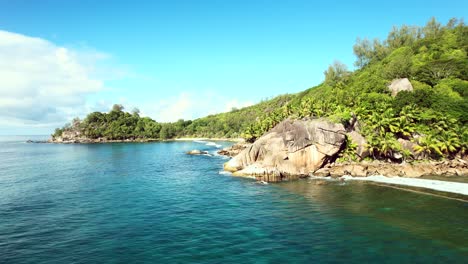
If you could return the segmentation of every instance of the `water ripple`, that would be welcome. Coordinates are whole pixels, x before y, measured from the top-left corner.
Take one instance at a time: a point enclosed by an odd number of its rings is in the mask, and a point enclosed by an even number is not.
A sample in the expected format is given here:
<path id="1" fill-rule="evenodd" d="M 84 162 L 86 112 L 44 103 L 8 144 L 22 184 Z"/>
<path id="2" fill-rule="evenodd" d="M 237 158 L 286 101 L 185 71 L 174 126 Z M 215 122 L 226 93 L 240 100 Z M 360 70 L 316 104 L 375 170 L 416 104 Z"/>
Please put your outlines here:
<path id="1" fill-rule="evenodd" d="M 304 263 L 369 262 L 428 263 L 445 262 L 456 263 L 468 256 L 468 232 L 465 222 L 468 216 L 465 203 L 359 183 L 342 186 L 336 181 L 321 185 L 305 181 L 265 185 L 259 185 L 248 179 L 219 175 L 224 159 L 218 156 L 206 157 L 184 155 L 186 151 L 200 147 L 201 143 L 191 142 L 141 144 L 63 145 L 8 143 L 7 151 L 1 148 L 7 143 L 0 141 L 0 159 L 9 163 L 0 163 L 0 263 L 106 263 L 110 262 L 187 263 Z M 207 150 L 216 146 L 205 146 Z"/>

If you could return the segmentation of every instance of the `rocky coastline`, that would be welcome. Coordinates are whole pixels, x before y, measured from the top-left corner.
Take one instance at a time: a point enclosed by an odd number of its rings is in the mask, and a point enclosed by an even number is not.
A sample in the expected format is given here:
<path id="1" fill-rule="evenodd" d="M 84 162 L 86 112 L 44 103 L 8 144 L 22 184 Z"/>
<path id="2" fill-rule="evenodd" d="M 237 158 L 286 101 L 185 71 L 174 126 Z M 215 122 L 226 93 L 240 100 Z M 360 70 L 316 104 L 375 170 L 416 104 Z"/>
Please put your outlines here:
<path id="1" fill-rule="evenodd" d="M 52 136 L 49 140 L 45 141 L 38 141 L 28 140 L 27 143 L 47 143 L 70 144 L 87 144 L 110 143 L 145 143 L 152 142 L 175 141 L 190 141 L 199 140 L 222 141 L 229 141 L 238 142 L 239 144 L 244 141 L 241 139 L 207 138 L 177 138 L 165 140 L 158 139 L 144 138 L 132 138 L 116 140 L 117 139 L 108 139 L 104 137 L 96 138 L 89 138 L 84 136 L 80 131 L 74 130 L 65 131 L 59 136 Z"/>
<path id="2" fill-rule="evenodd" d="M 310 176 L 328 177 L 329 176 L 334 178 L 346 175 L 357 177 L 365 177 L 379 175 L 391 177 L 422 178 L 420 177 L 437 176 L 451 177 L 458 176 L 468 176 L 468 163 L 466 160 L 458 159 L 453 160 L 435 161 L 423 161 L 399 163 L 395 163 L 379 161 L 373 161 L 351 162 L 329 164 L 322 168 L 310 174 Z"/>
<path id="3" fill-rule="evenodd" d="M 325 177 L 338 178 L 344 175 L 355 177 L 366 177 L 378 175 L 390 177 L 421 178 L 435 176 L 447 177 L 447 181 L 452 177 L 467 177 L 468 182 L 468 161 L 463 159 L 453 159 L 455 160 L 431 161 L 420 161 L 397 163 L 375 160 L 371 161 L 349 162 L 336 162 L 328 164 L 314 172 L 311 172 L 307 175 L 284 175 L 283 180 L 289 180 L 308 177 Z M 218 154 L 230 157 L 234 157 L 242 151 L 252 145 L 248 143 L 239 143 L 219 151 Z M 250 175 L 247 173 L 238 173 L 234 172 L 234 176 L 241 176 L 254 177 L 259 180 L 269 181 L 270 177 L 263 173 L 263 175 Z"/>
<path id="4" fill-rule="evenodd" d="M 415 160 L 408 162 L 403 161 L 397 162 L 388 160 L 384 161 L 364 159 L 354 162 L 338 162 L 338 158 L 345 142 L 345 134 L 358 139 L 356 131 L 347 131 L 339 124 L 333 124 L 328 121 L 316 119 L 317 120 L 285 120 L 252 144 L 246 143 L 236 144 L 217 153 L 233 158 L 223 165 L 225 170 L 232 172 L 234 176 L 252 177 L 259 181 L 272 182 L 277 182 L 309 177 L 327 177 L 336 178 L 346 175 L 354 177 L 368 177 L 377 175 L 390 177 L 421 178 L 433 176 L 440 176 L 450 181 L 450 177 L 468 177 L 468 160 L 460 158 L 439 161 Z M 365 156 L 365 141 L 360 140 L 356 151 L 359 156 Z"/>
<path id="5" fill-rule="evenodd" d="M 40 143 L 46 143 L 67 144 L 89 144 L 110 143 L 141 143 L 154 142 L 158 142 L 162 140 L 157 139 L 139 139 L 141 138 L 133 139 L 115 140 L 111 140 L 104 138 L 91 139 L 89 138 L 74 138 L 72 139 L 50 139 L 46 141 Z M 35 142 L 29 142 L 32 143 L 37 143 Z"/>
<path id="6" fill-rule="evenodd" d="M 366 143 L 357 131 L 347 131 L 342 125 L 319 119 L 311 120 L 288 120 L 284 121 L 253 143 L 244 142 L 235 139 L 236 144 L 218 151 L 218 154 L 232 158 L 224 165 L 224 169 L 231 172 L 236 176 L 254 177 L 258 180 L 268 182 L 277 182 L 309 177 L 328 177 L 335 178 L 347 175 L 354 177 L 366 177 L 378 175 L 391 177 L 422 178 L 430 176 L 452 177 L 468 177 L 468 160 L 459 158 L 450 160 L 434 161 L 415 160 L 411 162 L 395 162 L 363 159 L 355 162 L 338 162 L 337 157 L 344 147 L 346 134 L 359 144 L 356 150 L 358 156 L 363 157 L 367 154 L 364 147 Z M 46 141 L 26 141 L 30 143 L 86 144 L 113 143 L 132 143 L 159 142 L 159 139 L 147 139 L 135 138 L 120 140 L 111 140 L 104 138 L 91 139 L 83 136 L 79 131 L 67 131 L 58 137 L 53 137 Z M 199 138 L 182 138 L 173 140 L 179 141 L 188 140 L 204 140 Z"/>

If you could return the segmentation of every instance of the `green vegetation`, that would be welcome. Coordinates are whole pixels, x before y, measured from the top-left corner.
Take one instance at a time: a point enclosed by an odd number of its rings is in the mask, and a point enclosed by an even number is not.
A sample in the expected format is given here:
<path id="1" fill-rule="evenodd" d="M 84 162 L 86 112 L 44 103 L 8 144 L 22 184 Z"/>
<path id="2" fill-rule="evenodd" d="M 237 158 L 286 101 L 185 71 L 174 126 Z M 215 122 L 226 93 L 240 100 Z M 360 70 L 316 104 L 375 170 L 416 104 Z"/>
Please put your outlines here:
<path id="1" fill-rule="evenodd" d="M 221 138 L 237 138 L 241 137 L 241 131 L 243 131 L 250 125 L 256 122 L 259 117 L 265 113 L 269 113 L 289 102 L 293 96 L 291 95 L 282 95 L 255 105 L 241 109 L 234 109 L 230 112 L 213 115 L 191 121 L 179 120 L 173 123 L 159 123 L 152 119 L 147 117 L 140 117 L 140 113 L 138 109 L 134 109 L 131 113 L 125 112 L 123 106 L 117 104 L 112 107 L 111 111 L 107 113 L 95 112 L 91 113 L 83 120 L 76 118 L 72 121 L 72 124 L 67 124 L 63 128 L 57 129 L 52 136 L 56 137 L 62 135 L 63 131 L 78 131 L 88 138 L 93 139 L 104 138 L 110 140 L 141 139 L 164 140 L 181 137 L 198 137 Z"/>
<path id="2" fill-rule="evenodd" d="M 253 140 L 286 117 L 300 118 L 307 117 L 325 117 L 336 122 L 342 122 L 347 128 L 355 115 L 359 121 L 361 132 L 367 140 L 369 150 L 374 158 L 381 159 L 392 158 L 396 152 L 407 158 L 411 156 L 411 151 L 403 149 L 398 139 L 408 140 L 418 144 L 415 148 L 416 156 L 431 158 L 453 157 L 457 154 L 466 155 L 468 140 L 468 57 L 468 28 L 464 23 L 452 18 L 446 26 L 440 25 L 435 19 L 431 19 L 423 28 L 403 26 L 392 30 L 385 41 L 358 39 L 353 51 L 357 57 L 356 66 L 360 67 L 354 72 L 349 72 L 343 64 L 336 62 L 327 69 L 324 82 L 320 85 L 300 93 L 287 105 L 261 118 L 262 121 L 254 124 L 247 130 L 246 137 Z M 392 97 L 387 86 L 394 78 L 409 78 L 414 88 L 413 92 L 402 91 L 396 97 Z M 350 145 L 347 152 L 354 147 Z"/>
<path id="3" fill-rule="evenodd" d="M 337 60 L 325 72 L 325 80 L 322 84 L 294 95 L 283 95 L 246 108 L 189 121 L 180 120 L 174 123 L 158 123 L 148 118 L 141 118 L 137 112 L 127 113 L 120 107 L 115 107 L 108 113 L 92 113 L 82 121 L 56 131 L 57 136 L 65 129 L 79 129 L 87 136 L 92 138 L 105 137 L 109 139 L 143 138 L 164 139 L 187 136 L 228 138 L 241 137 L 253 141 L 286 118 L 324 117 L 336 122 L 341 122 L 350 130 L 354 119 L 358 120 L 360 131 L 367 141 L 369 150 L 374 159 L 382 159 L 393 158 L 397 152 L 406 158 L 422 157 L 435 159 L 468 154 L 468 27 L 461 21 L 452 18 L 444 27 L 433 18 L 424 27 L 403 26 L 393 29 L 385 40 L 358 39 L 353 49 L 357 59 L 355 64 L 358 68 L 353 72 Z M 415 91 L 402 91 L 394 98 L 387 87 L 395 78 L 409 78 Z M 404 149 L 398 139 L 406 140 L 417 144 L 411 151 Z M 350 145 L 342 157 L 348 159 L 356 159 L 352 152 L 357 146 Z"/>

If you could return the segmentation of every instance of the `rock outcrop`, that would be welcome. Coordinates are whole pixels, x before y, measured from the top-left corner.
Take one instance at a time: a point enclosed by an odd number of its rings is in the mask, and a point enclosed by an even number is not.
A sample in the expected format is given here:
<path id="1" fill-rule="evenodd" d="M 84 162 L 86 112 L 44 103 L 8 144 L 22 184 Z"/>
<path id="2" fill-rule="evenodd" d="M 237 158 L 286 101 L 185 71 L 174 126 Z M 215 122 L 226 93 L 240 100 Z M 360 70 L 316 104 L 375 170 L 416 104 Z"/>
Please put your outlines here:
<path id="1" fill-rule="evenodd" d="M 370 153 L 369 152 L 366 139 L 359 133 L 357 131 L 353 131 L 347 134 L 350 139 L 357 145 L 356 148 L 356 153 L 359 157 L 361 160 L 369 156 Z"/>
<path id="2" fill-rule="evenodd" d="M 313 173 L 312 176 L 323 176 L 340 177 L 344 175 L 350 175 L 356 177 L 364 177 L 376 175 L 381 175 L 390 177 L 395 176 L 413 178 L 429 176 L 444 176 L 448 177 L 453 176 L 468 176 L 468 161 L 460 159 L 437 162 L 420 162 L 412 164 L 410 163 L 401 164 L 376 161 L 371 162 L 349 163 L 337 163 L 320 169 Z"/>
<path id="3" fill-rule="evenodd" d="M 249 147 L 253 144 L 244 142 L 240 142 L 231 146 L 218 151 L 217 153 L 224 156 L 233 157 L 237 155 L 242 151 L 248 147 Z"/>
<path id="4" fill-rule="evenodd" d="M 236 156 L 224 165 L 225 170 L 233 172 L 234 175 L 241 176 L 254 176 L 259 180 L 270 182 L 275 182 L 302 177 L 306 177 L 312 172 L 317 170 L 334 158 L 343 146 L 345 139 L 346 132 L 343 125 L 329 122 L 321 119 L 307 120 L 294 120 L 288 119 L 280 123 L 250 146 L 242 151 Z"/>
<path id="5" fill-rule="evenodd" d="M 83 138 L 80 131 L 70 130 L 66 130 L 68 131 L 63 131 L 61 135 L 56 137 L 51 138 L 51 142 L 62 143 L 73 143 L 81 141 L 86 139 L 84 136 Z"/>
<path id="6" fill-rule="evenodd" d="M 409 80 L 406 78 L 400 78 L 402 79 L 397 79 L 393 80 L 391 84 L 388 87 L 390 90 L 393 97 L 395 97 L 399 92 L 404 91 L 413 91 L 413 87 Z"/>

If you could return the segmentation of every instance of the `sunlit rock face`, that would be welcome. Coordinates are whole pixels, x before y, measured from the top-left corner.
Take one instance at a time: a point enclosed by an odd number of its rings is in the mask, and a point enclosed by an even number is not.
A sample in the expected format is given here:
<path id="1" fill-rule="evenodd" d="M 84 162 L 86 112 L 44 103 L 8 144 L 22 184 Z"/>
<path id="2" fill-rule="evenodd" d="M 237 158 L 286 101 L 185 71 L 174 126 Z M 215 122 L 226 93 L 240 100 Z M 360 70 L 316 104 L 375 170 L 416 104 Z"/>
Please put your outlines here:
<path id="1" fill-rule="evenodd" d="M 413 87 L 409 80 L 406 78 L 402 78 L 400 79 L 394 79 L 390 85 L 388 87 L 391 92 L 393 97 L 395 97 L 399 92 L 404 91 L 413 91 Z"/>
<path id="2" fill-rule="evenodd" d="M 295 120 L 287 119 L 279 124 L 267 133 L 261 137 L 254 143 L 225 164 L 225 170 L 231 171 L 238 176 L 254 176 L 259 180 L 275 182 L 307 176 L 311 173 L 319 169 L 337 154 L 345 142 L 345 136 L 346 132 L 343 125 L 329 122 L 325 120 L 318 119 L 310 120 Z"/>

